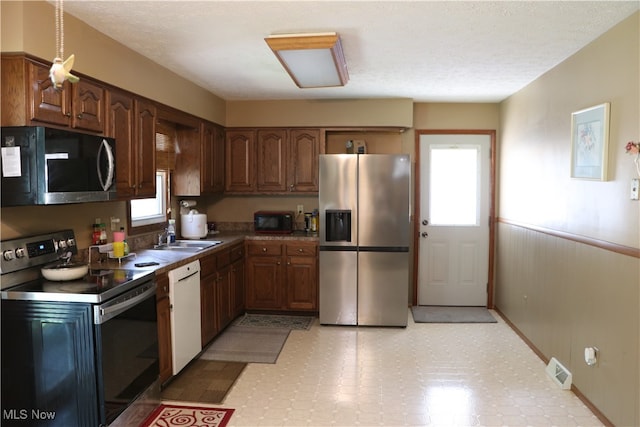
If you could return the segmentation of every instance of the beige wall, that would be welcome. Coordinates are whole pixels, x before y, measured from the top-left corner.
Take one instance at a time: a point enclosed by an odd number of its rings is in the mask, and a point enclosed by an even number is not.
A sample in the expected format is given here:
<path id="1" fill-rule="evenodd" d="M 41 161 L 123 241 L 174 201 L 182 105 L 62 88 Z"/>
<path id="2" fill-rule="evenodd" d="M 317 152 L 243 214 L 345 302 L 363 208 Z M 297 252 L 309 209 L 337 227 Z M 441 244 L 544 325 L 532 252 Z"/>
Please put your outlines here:
<path id="1" fill-rule="evenodd" d="M 623 152 L 628 140 L 638 141 L 640 134 L 639 40 L 640 14 L 636 13 L 504 102 L 501 107 L 500 168 L 499 172 L 500 196 L 499 216 L 505 219 L 554 231 L 606 241 L 633 248 L 640 248 L 640 202 L 629 199 L 630 180 L 637 176 L 632 158 Z M 640 425 L 640 262 L 638 258 L 557 237 L 528 228 L 502 223 L 498 230 L 496 305 L 547 358 L 555 357 L 572 372 L 574 385 L 616 425 Z M 611 102 L 609 161 L 609 180 L 604 182 L 570 179 L 571 133 L 570 113 L 604 102 Z M 596 346 L 600 351 L 598 364 L 592 368 L 586 365 L 583 356 L 586 346 Z"/>
<path id="2" fill-rule="evenodd" d="M 636 248 L 640 247 L 640 203 L 629 199 L 631 178 L 638 178 L 631 156 L 625 154 L 624 148 L 627 141 L 640 139 L 640 105 L 639 101 L 640 81 L 640 63 L 638 55 L 638 14 L 636 14 L 504 102 L 502 109 L 500 217 L 599 239 Z M 605 182 L 570 179 L 571 149 L 571 113 L 604 102 L 611 102 L 609 161 L 609 180 Z"/>
<path id="3" fill-rule="evenodd" d="M 250 126 L 254 127 L 269 126 L 314 126 L 318 127 L 359 126 L 389 126 L 409 128 L 412 126 L 413 112 L 413 101 L 409 99 L 384 99 L 352 100 L 300 100 L 278 101 L 228 101 L 226 122 L 228 127 Z"/>

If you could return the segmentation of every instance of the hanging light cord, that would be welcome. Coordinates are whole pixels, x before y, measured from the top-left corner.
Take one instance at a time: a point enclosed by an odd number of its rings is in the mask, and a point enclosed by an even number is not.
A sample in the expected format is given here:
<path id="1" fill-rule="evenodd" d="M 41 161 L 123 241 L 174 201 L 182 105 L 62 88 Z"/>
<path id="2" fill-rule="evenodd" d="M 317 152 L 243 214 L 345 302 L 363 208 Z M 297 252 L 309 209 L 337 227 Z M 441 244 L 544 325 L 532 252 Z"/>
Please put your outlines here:
<path id="1" fill-rule="evenodd" d="M 63 4 L 63 0 L 57 0 L 55 15 L 56 37 L 56 47 L 57 57 L 64 60 L 64 19 Z"/>

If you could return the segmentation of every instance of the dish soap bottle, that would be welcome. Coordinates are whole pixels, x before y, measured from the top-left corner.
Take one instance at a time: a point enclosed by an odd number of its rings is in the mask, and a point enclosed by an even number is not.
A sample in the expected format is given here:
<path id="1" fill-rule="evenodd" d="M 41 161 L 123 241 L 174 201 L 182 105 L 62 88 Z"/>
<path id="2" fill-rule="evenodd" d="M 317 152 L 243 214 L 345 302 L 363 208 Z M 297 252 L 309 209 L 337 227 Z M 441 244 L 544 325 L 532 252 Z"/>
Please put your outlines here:
<path id="1" fill-rule="evenodd" d="M 124 227 L 122 227 L 121 226 L 120 231 L 124 237 L 125 236 L 123 240 L 124 251 L 124 256 L 125 256 L 129 255 L 130 251 L 130 249 L 127 241 L 126 236 L 124 232 Z"/>
<path id="2" fill-rule="evenodd" d="M 175 220 L 176 219 L 169 219 L 168 221 L 167 236 L 167 243 L 172 244 L 170 243 L 175 243 L 176 239 Z"/>

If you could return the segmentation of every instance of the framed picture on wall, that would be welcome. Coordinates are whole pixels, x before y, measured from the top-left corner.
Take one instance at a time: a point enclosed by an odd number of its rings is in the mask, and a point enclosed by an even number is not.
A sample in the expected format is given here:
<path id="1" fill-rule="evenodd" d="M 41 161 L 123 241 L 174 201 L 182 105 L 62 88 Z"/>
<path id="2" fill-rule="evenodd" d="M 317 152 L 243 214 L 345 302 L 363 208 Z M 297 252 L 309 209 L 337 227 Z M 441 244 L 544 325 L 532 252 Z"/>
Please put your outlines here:
<path id="1" fill-rule="evenodd" d="M 571 113 L 572 144 L 571 178 L 607 181 L 608 146 L 609 132 L 609 121 L 610 103 L 605 103 Z"/>

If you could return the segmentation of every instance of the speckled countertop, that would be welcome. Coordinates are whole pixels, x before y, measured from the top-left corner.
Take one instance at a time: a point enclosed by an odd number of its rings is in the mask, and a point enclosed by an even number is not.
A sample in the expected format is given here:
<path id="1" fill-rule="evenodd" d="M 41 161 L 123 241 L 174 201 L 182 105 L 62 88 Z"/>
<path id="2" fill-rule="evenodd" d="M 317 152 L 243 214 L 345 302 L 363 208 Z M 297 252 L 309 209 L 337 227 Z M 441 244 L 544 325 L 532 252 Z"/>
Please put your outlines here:
<path id="1" fill-rule="evenodd" d="M 286 235 L 264 235 L 251 232 L 241 233 L 233 232 L 224 232 L 215 235 L 211 235 L 201 240 L 215 240 L 222 241 L 222 243 L 211 248 L 195 252 L 186 252 L 170 250 L 158 250 L 148 249 L 136 250 L 135 255 L 121 259 L 119 263 L 117 260 L 109 259 L 103 262 L 97 263 L 92 263 L 91 268 L 98 269 L 130 269 L 155 271 L 157 273 L 163 273 L 208 255 L 227 250 L 231 247 L 246 240 L 280 240 L 284 241 L 291 240 L 318 241 L 318 237 L 317 233 L 296 232 Z M 138 267 L 134 264 L 145 263 L 148 262 L 157 262 L 158 265 L 143 267 Z"/>

